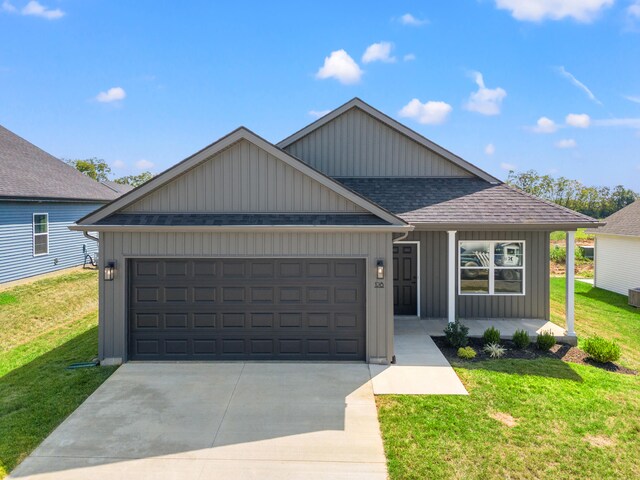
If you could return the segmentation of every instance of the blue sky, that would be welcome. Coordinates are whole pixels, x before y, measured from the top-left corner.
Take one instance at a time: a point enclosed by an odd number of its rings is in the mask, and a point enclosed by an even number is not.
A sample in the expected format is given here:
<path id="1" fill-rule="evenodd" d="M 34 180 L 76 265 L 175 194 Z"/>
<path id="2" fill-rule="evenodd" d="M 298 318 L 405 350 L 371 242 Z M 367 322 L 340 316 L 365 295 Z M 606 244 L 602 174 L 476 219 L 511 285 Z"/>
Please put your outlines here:
<path id="1" fill-rule="evenodd" d="M 111 163 L 115 177 L 148 169 L 158 173 L 242 124 L 275 143 L 315 119 L 315 115 L 336 107 L 356 96 L 502 179 L 510 168 L 569 176 L 597 186 L 623 184 L 640 192 L 640 0 L 461 0 L 449 2 L 330 2 L 185 2 L 74 0 L 0 0 L 0 123 L 58 157 L 72 158 L 101 157 Z"/>

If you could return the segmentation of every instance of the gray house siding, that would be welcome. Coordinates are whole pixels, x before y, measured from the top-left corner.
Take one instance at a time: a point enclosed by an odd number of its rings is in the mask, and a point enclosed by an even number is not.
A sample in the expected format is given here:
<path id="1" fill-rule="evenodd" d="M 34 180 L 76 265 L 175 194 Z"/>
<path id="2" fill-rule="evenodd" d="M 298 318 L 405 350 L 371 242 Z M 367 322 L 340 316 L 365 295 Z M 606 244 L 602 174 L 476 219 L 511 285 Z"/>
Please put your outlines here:
<path id="1" fill-rule="evenodd" d="M 288 152 L 328 175 L 338 177 L 472 177 L 470 173 L 446 159 L 379 121 L 358 108 L 349 110 L 332 121 L 303 137 L 286 148 Z"/>
<path id="2" fill-rule="evenodd" d="M 549 286 L 549 232 L 534 231 L 516 232 L 472 232 L 460 231 L 457 236 L 457 240 L 522 240 L 526 241 L 525 254 L 525 296 L 473 296 L 457 295 L 457 315 L 461 318 L 529 318 L 550 319 Z M 440 318 L 447 316 L 447 233 L 435 231 L 415 231 L 410 233 L 406 241 L 420 241 L 420 311 L 422 317 Z"/>
<path id="3" fill-rule="evenodd" d="M 68 229 L 79 218 L 103 205 L 98 203 L 29 202 L 25 201 L 18 202 L 0 201 L 0 283 L 12 281 L 79 265 L 84 262 L 84 246 L 92 253 L 98 250 L 97 243 L 84 237 L 82 232 L 72 231 Z M 48 213 L 49 223 L 49 253 L 45 255 L 33 256 L 33 213 Z"/>
<path id="4" fill-rule="evenodd" d="M 184 174 L 126 208 L 125 212 L 186 212 L 190 213 L 207 212 L 246 212 L 295 212 L 299 213 L 340 212 L 364 212 L 362 208 L 246 140 L 242 140 L 221 152 Z"/>
<path id="5" fill-rule="evenodd" d="M 146 257 L 176 257 L 218 258 L 237 257 L 251 258 L 268 257 L 274 258 L 295 257 L 301 258 L 314 257 L 334 258 L 347 257 L 365 259 L 367 268 L 366 277 L 366 314 L 367 318 L 366 343 L 366 361 L 379 362 L 389 362 L 393 355 L 393 306 L 392 289 L 390 283 L 384 288 L 375 288 L 375 267 L 377 259 L 385 259 L 387 265 L 391 265 L 392 238 L 390 233 L 190 233 L 150 233 L 104 232 L 100 234 L 102 257 L 104 261 L 116 260 L 117 272 L 114 280 L 109 282 L 100 279 L 100 358 L 112 361 L 126 361 L 127 309 L 127 259 Z M 389 270 L 386 282 L 390 282 L 393 274 Z"/>

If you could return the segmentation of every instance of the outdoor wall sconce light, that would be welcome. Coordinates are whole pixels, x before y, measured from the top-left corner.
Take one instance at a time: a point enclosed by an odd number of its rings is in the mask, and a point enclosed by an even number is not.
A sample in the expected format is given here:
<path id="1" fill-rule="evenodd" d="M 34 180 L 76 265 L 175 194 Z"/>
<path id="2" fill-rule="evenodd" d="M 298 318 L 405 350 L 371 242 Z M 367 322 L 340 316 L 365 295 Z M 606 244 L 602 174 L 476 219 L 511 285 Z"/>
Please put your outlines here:
<path id="1" fill-rule="evenodd" d="M 376 271 L 376 275 L 377 279 L 384 279 L 384 263 L 382 259 L 378 259 L 380 260 L 377 260 Z"/>
<path id="2" fill-rule="evenodd" d="M 103 277 L 105 281 L 112 281 L 114 278 L 116 265 L 115 261 L 110 261 L 104 266 Z"/>

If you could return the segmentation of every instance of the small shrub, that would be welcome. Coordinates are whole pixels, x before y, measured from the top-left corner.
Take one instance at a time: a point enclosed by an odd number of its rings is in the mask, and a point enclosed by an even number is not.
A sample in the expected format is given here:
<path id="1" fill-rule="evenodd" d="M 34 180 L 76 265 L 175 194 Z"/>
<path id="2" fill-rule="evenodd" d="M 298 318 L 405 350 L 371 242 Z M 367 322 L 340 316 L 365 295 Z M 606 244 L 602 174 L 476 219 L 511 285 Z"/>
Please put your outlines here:
<path id="1" fill-rule="evenodd" d="M 492 343 L 485 345 L 484 349 L 483 349 L 485 353 L 490 354 L 488 355 L 492 358 L 500 358 L 506 353 L 506 349 L 499 344 L 497 343 Z"/>
<path id="2" fill-rule="evenodd" d="M 483 336 L 483 341 L 485 345 L 492 344 L 499 344 L 501 336 L 500 331 L 493 327 L 490 327 L 484 331 Z"/>
<path id="3" fill-rule="evenodd" d="M 550 249 L 550 260 L 555 263 L 564 264 L 566 263 L 566 250 L 564 247 L 560 247 L 556 244 L 554 247 Z"/>
<path id="4" fill-rule="evenodd" d="M 531 341 L 529 334 L 524 330 L 516 330 L 513 336 L 513 341 L 516 347 L 520 349 L 526 349 L 530 345 Z"/>
<path id="5" fill-rule="evenodd" d="M 457 356 L 462 359 L 470 360 L 476 357 L 477 353 L 476 352 L 472 347 L 468 346 L 467 347 L 463 347 L 459 348 L 457 352 Z"/>
<path id="6" fill-rule="evenodd" d="M 585 340 L 583 346 L 584 351 L 592 358 L 596 361 L 600 363 L 614 362 L 620 359 L 621 353 L 621 349 L 617 343 L 613 341 L 610 341 L 598 336 L 594 336 Z"/>
<path id="7" fill-rule="evenodd" d="M 468 334 L 469 328 L 458 321 L 457 319 L 455 322 L 448 324 L 444 331 L 446 339 L 449 345 L 455 348 L 466 347 L 468 344 Z"/>
<path id="8" fill-rule="evenodd" d="M 551 331 L 546 331 L 537 335 L 536 342 L 538 349 L 542 350 L 547 351 L 557 343 L 555 337 Z"/>

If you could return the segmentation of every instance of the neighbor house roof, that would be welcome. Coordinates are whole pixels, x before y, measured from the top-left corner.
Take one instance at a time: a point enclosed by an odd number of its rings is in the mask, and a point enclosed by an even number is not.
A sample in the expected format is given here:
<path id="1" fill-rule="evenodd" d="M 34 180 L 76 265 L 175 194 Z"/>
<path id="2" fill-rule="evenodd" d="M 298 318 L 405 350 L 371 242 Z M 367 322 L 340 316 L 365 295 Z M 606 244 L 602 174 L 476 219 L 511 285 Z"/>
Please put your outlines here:
<path id="1" fill-rule="evenodd" d="M 127 184 L 121 184 L 114 181 L 106 180 L 104 180 L 99 183 L 101 183 L 119 194 L 123 194 L 128 192 L 134 189 L 135 187 L 131 185 Z"/>
<path id="2" fill-rule="evenodd" d="M 603 220 L 607 224 L 603 227 L 599 228 L 591 233 L 602 234 L 623 235 L 628 236 L 640 236 L 640 200 L 637 200 Z"/>
<path id="3" fill-rule="evenodd" d="M 108 187 L 97 182 L 3 127 L 0 125 L 0 198 L 6 198 L 23 199 L 28 198 L 107 202 L 117 198 L 120 194 Z"/>
<path id="4" fill-rule="evenodd" d="M 343 184 L 390 211 L 409 223 L 424 226 L 431 226 L 439 228 L 490 228 L 497 225 L 504 226 L 546 228 L 575 228 L 601 225 L 597 220 L 558 205 L 540 199 L 502 183 L 492 184 L 479 179 L 451 178 L 337 178 Z"/>
<path id="5" fill-rule="evenodd" d="M 356 97 L 281 141 L 276 146 L 285 150 L 290 145 L 330 122 L 341 115 L 352 109 L 357 108 L 389 127 L 397 131 L 431 151 L 432 151 L 454 164 L 476 176 L 490 183 L 499 183 L 500 180 L 444 148 L 371 106 L 359 98 Z"/>

